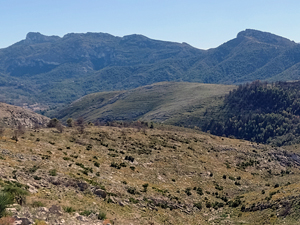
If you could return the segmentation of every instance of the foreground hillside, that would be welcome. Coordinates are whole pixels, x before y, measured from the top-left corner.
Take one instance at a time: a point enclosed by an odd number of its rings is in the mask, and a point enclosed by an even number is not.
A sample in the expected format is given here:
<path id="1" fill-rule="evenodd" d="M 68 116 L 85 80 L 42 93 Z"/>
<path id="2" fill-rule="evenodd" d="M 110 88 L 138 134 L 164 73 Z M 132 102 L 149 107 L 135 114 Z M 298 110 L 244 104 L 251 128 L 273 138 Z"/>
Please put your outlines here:
<path id="1" fill-rule="evenodd" d="M 0 101 L 22 106 L 24 103 L 36 110 L 51 106 L 56 106 L 71 102 L 87 94 L 103 91 L 127 90 L 163 81 L 177 81 L 228 84 L 237 84 L 257 80 L 299 80 L 300 45 L 285 38 L 269 33 L 248 29 L 237 34 L 235 38 L 213 49 L 205 50 L 197 49 L 185 43 L 177 43 L 154 40 L 141 35 L 131 35 L 120 37 L 102 33 L 68 34 L 62 37 L 54 36 L 46 36 L 39 33 L 28 33 L 26 39 L 6 48 L 0 50 Z"/>
<path id="2" fill-rule="evenodd" d="M 89 127 L 85 129 L 67 128 L 61 133 L 55 129 L 27 130 L 18 142 L 11 140 L 12 131 L 7 129 L 0 140 L 0 183 L 2 187 L 0 194 L 13 193 L 18 195 L 14 202 L 20 203 L 10 207 L 8 215 L 13 216 L 19 220 L 36 221 L 36 224 L 43 224 L 43 220 L 50 224 L 215 224 L 295 224 L 299 219 L 299 210 L 300 178 L 299 173 L 300 159 L 296 147 L 290 152 L 282 148 L 275 148 L 250 142 L 213 136 L 191 130 L 166 126 L 150 129 L 143 123 L 136 123 L 126 128 L 119 125 L 115 127 Z M 25 200 L 25 189 L 29 194 Z"/>
<path id="3" fill-rule="evenodd" d="M 95 93 L 85 96 L 69 105 L 61 110 L 45 113 L 51 117 L 55 117 L 63 121 L 72 118 L 76 119 L 82 117 L 86 120 L 92 122 L 99 121 L 112 121 L 116 120 L 131 121 L 139 120 L 144 121 L 151 121 L 169 123 L 175 123 L 186 120 L 192 115 L 196 115 L 200 121 L 207 107 L 212 107 L 221 103 L 220 98 L 237 86 L 229 85 L 222 85 L 180 82 L 162 82 L 126 91 L 106 92 Z"/>

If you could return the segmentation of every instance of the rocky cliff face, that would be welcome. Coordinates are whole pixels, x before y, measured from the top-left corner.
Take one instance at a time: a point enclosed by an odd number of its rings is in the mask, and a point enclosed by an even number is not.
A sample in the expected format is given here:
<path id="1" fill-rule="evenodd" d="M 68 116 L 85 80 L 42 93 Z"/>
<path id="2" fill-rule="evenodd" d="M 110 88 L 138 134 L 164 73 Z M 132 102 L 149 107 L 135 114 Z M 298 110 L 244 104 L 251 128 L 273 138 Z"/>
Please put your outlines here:
<path id="1" fill-rule="evenodd" d="M 16 127 L 20 124 L 27 128 L 33 128 L 37 125 L 44 127 L 46 126 L 50 119 L 46 117 L 41 115 L 22 108 L 20 107 L 9 105 L 4 103 L 0 103 L 0 124 L 8 127 L 12 127 L 12 128 Z"/>

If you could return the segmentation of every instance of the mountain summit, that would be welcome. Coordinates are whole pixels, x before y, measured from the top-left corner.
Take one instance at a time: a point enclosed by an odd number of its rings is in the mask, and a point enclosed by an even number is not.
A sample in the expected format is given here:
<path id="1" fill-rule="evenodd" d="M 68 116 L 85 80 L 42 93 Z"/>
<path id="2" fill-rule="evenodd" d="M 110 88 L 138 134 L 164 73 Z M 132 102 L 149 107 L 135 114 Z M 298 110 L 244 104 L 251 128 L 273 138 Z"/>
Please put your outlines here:
<path id="1" fill-rule="evenodd" d="M 238 33 L 237 38 L 241 38 L 244 37 L 249 38 L 256 41 L 270 44 L 289 47 L 295 45 L 295 42 L 289 40 L 289 39 L 278 36 L 271 33 L 265 32 L 260 31 L 251 29 L 247 29 L 244 31 L 242 31 Z"/>
<path id="2" fill-rule="evenodd" d="M 29 44 L 35 44 L 39 43 L 50 42 L 56 41 L 61 38 L 57 36 L 49 36 L 43 35 L 38 32 L 29 32 L 26 36 L 25 42 Z"/>

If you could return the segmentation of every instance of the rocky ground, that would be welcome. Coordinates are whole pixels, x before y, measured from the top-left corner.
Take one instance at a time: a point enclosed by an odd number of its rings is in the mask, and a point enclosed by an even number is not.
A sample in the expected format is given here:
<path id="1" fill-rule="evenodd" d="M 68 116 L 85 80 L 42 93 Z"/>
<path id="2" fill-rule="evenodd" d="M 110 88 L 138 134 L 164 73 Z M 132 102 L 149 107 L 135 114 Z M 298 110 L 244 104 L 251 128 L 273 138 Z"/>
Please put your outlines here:
<path id="1" fill-rule="evenodd" d="M 283 224 L 295 224 L 299 210 L 300 182 L 299 170 L 300 158 L 295 147 L 293 151 L 234 139 L 218 137 L 187 129 L 164 126 L 152 129 L 139 127 L 99 127 L 89 126 L 82 132 L 74 128 L 66 128 L 61 132 L 53 128 L 36 130 L 28 128 L 18 141 L 12 140 L 13 130 L 6 129 L 0 140 L 0 190 L 4 191 L 6 187 L 18 187 L 28 192 L 27 196 L 9 207 L 7 215 L 16 219 L 15 224 L 148 224 Z"/>
<path id="2" fill-rule="evenodd" d="M 18 127 L 16 126 L 21 125 L 27 128 L 33 128 L 38 126 L 41 127 L 45 127 L 49 121 L 50 119 L 46 117 L 29 110 L 19 107 L 2 103 L 0 101 L 0 126 L 11 127 Z"/>

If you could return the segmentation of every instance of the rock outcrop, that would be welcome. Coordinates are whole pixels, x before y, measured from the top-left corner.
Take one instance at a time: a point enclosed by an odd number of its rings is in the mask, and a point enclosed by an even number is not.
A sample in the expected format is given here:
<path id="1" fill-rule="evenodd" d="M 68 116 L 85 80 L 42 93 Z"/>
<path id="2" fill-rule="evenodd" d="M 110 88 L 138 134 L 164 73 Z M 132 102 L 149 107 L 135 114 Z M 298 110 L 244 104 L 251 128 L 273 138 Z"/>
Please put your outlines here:
<path id="1" fill-rule="evenodd" d="M 45 127 L 49 121 L 50 120 L 49 118 L 36 113 L 22 108 L 21 107 L 13 106 L 8 104 L 2 103 L 0 103 L 0 125 L 7 127 L 15 128 L 19 125 L 21 125 L 25 127 L 26 128 L 34 128 L 37 126 L 41 127 Z"/>

